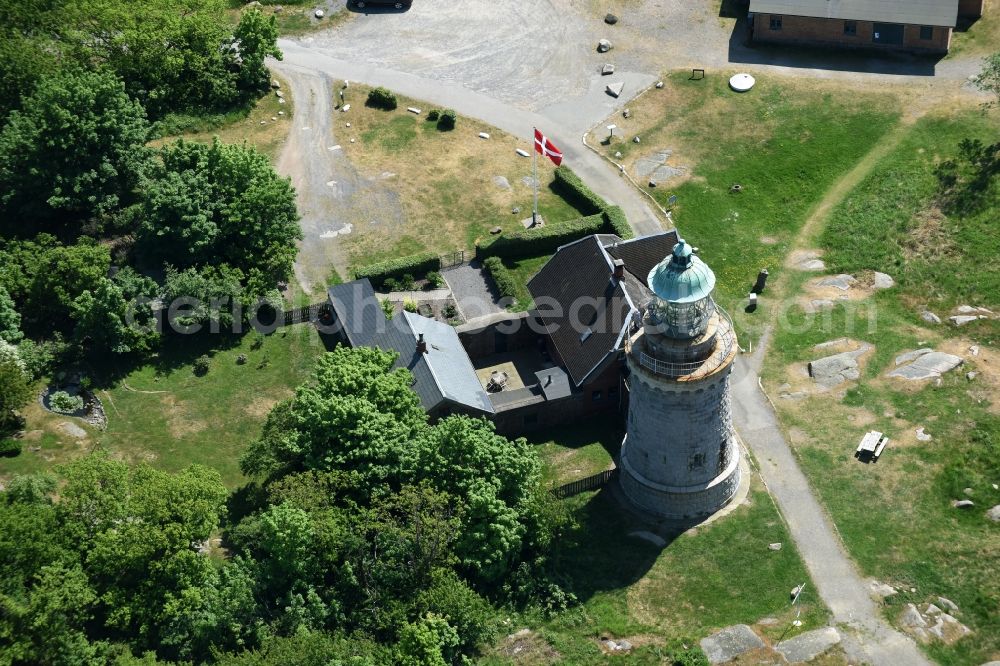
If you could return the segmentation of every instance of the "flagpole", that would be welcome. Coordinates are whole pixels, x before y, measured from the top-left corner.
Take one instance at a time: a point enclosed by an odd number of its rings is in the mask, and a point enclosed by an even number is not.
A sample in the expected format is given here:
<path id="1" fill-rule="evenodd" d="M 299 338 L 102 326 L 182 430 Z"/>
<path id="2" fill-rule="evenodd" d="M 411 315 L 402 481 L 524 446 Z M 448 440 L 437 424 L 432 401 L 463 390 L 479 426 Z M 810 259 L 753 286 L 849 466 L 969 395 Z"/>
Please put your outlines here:
<path id="1" fill-rule="evenodd" d="M 532 154 L 533 158 L 532 164 L 533 168 L 534 201 L 533 205 L 532 222 L 532 228 L 536 225 L 537 221 L 538 205 L 538 187 L 537 164 L 537 156 L 538 152 L 536 143 L 537 143 L 536 133 L 538 129 L 534 128 L 532 136 L 533 146 Z"/>

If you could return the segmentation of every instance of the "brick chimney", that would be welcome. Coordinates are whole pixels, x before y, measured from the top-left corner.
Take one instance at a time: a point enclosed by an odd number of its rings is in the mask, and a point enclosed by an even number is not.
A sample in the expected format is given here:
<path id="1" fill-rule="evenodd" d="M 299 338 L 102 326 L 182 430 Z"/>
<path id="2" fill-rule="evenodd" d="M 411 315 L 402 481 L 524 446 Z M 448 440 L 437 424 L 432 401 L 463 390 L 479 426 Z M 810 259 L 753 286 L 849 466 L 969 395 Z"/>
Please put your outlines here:
<path id="1" fill-rule="evenodd" d="M 613 275 L 615 279 L 619 281 L 624 278 L 625 266 L 624 261 L 620 259 L 615 259 L 613 262 Z"/>
<path id="2" fill-rule="evenodd" d="M 420 332 L 416 345 L 416 349 L 417 353 L 422 354 L 427 354 L 427 345 L 424 339 L 424 334 Z"/>

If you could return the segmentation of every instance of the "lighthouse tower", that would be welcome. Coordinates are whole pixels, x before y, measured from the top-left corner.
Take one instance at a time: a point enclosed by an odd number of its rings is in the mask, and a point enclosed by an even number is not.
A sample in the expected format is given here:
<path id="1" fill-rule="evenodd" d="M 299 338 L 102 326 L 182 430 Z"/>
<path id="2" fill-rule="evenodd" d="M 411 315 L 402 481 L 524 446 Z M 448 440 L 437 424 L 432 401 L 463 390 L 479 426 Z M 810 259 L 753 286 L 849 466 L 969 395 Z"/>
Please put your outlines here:
<path id="1" fill-rule="evenodd" d="M 651 270 L 647 282 L 654 295 L 646 309 L 640 329 L 630 337 L 626 359 L 630 370 L 630 390 L 627 432 L 620 454 L 620 481 L 624 493 L 635 506 L 664 518 L 687 519 L 710 515 L 731 500 L 741 483 L 740 451 L 732 429 L 729 378 L 738 347 L 731 319 L 711 299 L 716 276 L 684 240 L 678 241 L 671 255 Z"/>

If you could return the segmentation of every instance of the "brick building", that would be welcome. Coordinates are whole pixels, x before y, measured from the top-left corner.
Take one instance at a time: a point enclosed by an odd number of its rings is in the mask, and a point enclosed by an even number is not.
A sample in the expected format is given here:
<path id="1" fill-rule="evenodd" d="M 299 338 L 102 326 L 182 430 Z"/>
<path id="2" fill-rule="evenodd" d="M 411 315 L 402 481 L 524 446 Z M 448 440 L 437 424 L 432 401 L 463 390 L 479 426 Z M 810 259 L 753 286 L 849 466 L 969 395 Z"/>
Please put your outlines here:
<path id="1" fill-rule="evenodd" d="M 752 42 L 847 48 L 883 49 L 925 53 L 946 53 L 950 48 L 952 32 L 960 17 L 973 20 L 982 14 L 983 0 L 750 0 L 750 29 Z"/>

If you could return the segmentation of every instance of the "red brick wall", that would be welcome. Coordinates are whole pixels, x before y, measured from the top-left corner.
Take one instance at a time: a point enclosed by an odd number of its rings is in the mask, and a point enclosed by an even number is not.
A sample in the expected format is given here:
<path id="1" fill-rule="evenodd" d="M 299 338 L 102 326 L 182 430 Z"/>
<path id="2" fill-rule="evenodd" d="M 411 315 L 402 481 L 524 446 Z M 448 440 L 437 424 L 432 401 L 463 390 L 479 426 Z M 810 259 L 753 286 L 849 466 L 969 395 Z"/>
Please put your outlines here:
<path id="1" fill-rule="evenodd" d="M 958 9 L 958 16 L 965 18 L 978 18 L 982 16 L 984 8 L 984 0 L 959 0 Z"/>
<path id="2" fill-rule="evenodd" d="M 856 21 L 856 35 L 844 35 L 845 21 L 838 19 L 827 19 L 782 15 L 782 26 L 781 30 L 770 30 L 771 14 L 759 14 L 754 15 L 753 40 L 757 42 L 782 43 L 853 48 L 873 48 L 896 49 L 933 52 L 946 52 L 950 46 L 951 28 L 934 27 L 933 40 L 920 40 L 920 26 L 912 25 L 905 25 L 903 45 L 887 45 L 873 43 L 874 23 L 865 21 Z"/>

